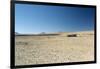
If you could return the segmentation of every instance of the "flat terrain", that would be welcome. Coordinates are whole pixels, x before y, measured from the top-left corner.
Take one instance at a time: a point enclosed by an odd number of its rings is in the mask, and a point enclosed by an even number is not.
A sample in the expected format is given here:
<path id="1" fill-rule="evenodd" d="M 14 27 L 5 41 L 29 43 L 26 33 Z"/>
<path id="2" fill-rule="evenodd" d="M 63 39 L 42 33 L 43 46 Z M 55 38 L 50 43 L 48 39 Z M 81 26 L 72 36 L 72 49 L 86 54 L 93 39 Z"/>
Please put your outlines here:
<path id="1" fill-rule="evenodd" d="M 85 31 L 83 32 L 78 32 L 68 33 L 64 32 L 62 33 L 58 33 L 61 35 L 53 36 L 51 35 L 47 36 L 43 35 L 45 36 L 18 36 L 16 34 L 15 41 L 15 65 L 27 65 L 40 64 L 57 63 L 71 62 L 88 61 L 93 61 L 94 59 L 94 32 L 92 31 Z M 69 37 L 66 35 L 70 35 L 73 34 L 73 33 L 77 35 L 76 37 Z"/>

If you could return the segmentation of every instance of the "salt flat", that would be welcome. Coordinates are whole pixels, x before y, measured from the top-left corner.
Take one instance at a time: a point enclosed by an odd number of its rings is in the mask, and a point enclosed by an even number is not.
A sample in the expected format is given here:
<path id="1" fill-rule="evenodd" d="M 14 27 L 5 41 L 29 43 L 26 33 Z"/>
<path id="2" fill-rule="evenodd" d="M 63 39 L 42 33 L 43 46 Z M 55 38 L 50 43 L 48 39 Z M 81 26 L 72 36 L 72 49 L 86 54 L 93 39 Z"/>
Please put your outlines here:
<path id="1" fill-rule="evenodd" d="M 94 31 L 85 31 L 81 32 L 70 32 L 66 33 L 68 32 L 59 33 L 59 35 L 55 36 L 44 36 L 46 35 L 42 36 L 16 36 L 15 39 L 15 65 L 29 65 L 40 64 L 57 63 L 63 63 L 72 62 L 89 61 L 93 61 L 94 59 Z M 72 34 L 76 34 L 78 36 L 74 37 L 69 37 L 66 35 L 70 35 Z"/>

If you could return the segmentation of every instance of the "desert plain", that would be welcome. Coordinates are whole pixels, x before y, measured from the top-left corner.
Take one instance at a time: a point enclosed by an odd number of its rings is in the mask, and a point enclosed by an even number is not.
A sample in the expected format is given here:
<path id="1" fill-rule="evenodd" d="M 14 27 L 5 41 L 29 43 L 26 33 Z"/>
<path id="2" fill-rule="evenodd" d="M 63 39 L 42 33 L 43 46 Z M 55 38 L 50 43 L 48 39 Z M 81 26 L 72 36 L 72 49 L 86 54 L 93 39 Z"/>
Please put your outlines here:
<path id="1" fill-rule="evenodd" d="M 57 63 L 61 63 L 76 62 L 93 61 L 94 61 L 94 31 L 83 31 L 79 32 L 67 32 L 51 33 L 56 35 L 50 35 L 50 32 L 48 36 L 48 34 L 36 35 L 16 35 L 15 38 L 15 65 L 27 65 L 42 64 Z M 70 35 L 72 36 L 67 36 Z"/>

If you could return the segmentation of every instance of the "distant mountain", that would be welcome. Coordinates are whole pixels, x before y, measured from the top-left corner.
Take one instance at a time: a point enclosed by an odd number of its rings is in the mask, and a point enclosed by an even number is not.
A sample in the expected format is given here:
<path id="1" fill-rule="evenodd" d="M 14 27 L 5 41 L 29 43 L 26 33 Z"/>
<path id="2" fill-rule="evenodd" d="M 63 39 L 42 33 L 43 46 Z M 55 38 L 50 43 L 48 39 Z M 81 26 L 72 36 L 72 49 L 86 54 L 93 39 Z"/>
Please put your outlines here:
<path id="1" fill-rule="evenodd" d="M 19 35 L 19 33 L 17 32 L 15 32 L 15 35 Z"/>

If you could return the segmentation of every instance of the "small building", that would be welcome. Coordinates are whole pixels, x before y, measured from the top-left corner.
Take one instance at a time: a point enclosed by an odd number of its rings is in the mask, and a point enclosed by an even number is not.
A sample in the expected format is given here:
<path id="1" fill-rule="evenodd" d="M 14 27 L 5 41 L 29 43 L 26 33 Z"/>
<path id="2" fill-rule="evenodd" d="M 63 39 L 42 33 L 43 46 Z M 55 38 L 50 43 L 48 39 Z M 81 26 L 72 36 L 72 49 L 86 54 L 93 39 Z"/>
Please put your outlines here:
<path id="1" fill-rule="evenodd" d="M 77 37 L 77 34 L 70 34 L 68 35 L 66 36 L 68 37 Z"/>

